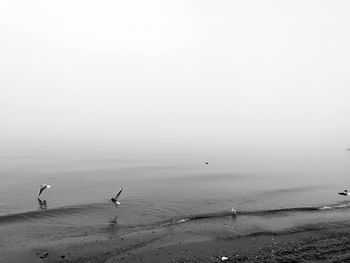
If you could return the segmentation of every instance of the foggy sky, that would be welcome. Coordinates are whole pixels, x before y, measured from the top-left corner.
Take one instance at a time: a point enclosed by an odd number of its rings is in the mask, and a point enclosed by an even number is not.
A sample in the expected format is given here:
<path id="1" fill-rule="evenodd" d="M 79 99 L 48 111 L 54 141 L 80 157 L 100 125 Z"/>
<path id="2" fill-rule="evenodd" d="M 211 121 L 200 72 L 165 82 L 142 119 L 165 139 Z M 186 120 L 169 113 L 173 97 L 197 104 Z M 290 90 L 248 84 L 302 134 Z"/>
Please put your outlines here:
<path id="1" fill-rule="evenodd" d="M 26 141 L 46 142 L 63 140 L 67 141 L 128 143 L 181 144 L 189 143 L 226 145 L 245 144 L 261 145 L 265 143 L 288 144 L 299 143 L 350 145 L 350 111 L 350 1 L 204 1 L 154 1 L 11 1 L 0 2 L 0 143 L 22 143 Z"/>

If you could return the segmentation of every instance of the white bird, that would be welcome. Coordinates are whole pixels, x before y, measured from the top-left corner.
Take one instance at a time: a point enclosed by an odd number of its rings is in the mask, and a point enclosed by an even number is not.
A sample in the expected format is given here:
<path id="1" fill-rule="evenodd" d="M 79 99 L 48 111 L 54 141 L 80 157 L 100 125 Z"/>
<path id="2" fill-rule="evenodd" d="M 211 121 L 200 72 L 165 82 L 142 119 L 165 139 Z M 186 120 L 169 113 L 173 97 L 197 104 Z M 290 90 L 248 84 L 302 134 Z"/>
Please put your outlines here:
<path id="1" fill-rule="evenodd" d="M 349 194 L 348 190 L 343 190 L 345 191 L 337 193 L 340 194 L 338 195 L 348 196 Z"/>
<path id="2" fill-rule="evenodd" d="M 221 259 L 222 262 L 224 262 L 228 260 L 228 257 L 223 256 Z"/>
<path id="3" fill-rule="evenodd" d="M 46 184 L 44 184 L 40 186 L 37 196 L 40 196 L 43 191 L 47 188 L 51 188 L 51 186 Z"/>
<path id="4" fill-rule="evenodd" d="M 232 215 L 235 216 L 237 215 L 237 211 L 233 208 L 231 210 Z"/>
<path id="5" fill-rule="evenodd" d="M 121 203 L 117 201 L 118 197 L 121 195 L 123 188 L 121 188 L 118 193 L 117 193 L 115 197 L 113 197 L 108 201 L 113 203 L 117 206 Z"/>

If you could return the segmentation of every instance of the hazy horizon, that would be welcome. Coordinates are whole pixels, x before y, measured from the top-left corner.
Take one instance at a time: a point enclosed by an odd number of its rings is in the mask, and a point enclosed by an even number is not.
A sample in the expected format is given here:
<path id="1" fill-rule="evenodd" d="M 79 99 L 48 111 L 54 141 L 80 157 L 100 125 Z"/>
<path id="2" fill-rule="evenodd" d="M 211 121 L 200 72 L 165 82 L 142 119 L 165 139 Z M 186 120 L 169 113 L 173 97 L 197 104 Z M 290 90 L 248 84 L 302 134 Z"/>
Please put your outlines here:
<path id="1" fill-rule="evenodd" d="M 350 37 L 347 33 L 350 23 L 350 3 L 346 1 L 165 1 L 103 1 L 62 1 L 58 2 L 38 1 L 2 1 L 0 5 L 0 88 L 0 142 L 3 147 L 70 145 L 99 145 L 142 148 L 181 147 L 203 148 L 218 147 L 296 147 L 301 144 L 307 147 L 326 147 L 344 149 L 350 146 L 350 125 L 349 121 L 350 103 Z"/>

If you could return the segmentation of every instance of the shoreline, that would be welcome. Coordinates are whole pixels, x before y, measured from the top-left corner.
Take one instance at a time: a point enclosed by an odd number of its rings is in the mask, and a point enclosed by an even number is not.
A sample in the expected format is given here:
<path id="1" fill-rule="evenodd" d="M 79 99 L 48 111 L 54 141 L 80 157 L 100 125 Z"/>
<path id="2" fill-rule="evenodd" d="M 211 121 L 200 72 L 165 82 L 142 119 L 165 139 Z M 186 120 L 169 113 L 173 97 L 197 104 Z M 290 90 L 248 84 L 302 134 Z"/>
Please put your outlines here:
<path id="1" fill-rule="evenodd" d="M 197 237 L 175 233 L 171 234 L 168 229 L 163 229 L 133 233 L 134 234 L 108 239 L 98 239 L 87 241 L 82 241 L 78 238 L 73 242 L 55 243 L 31 249 L 25 249 L 1 259 L 1 262 L 8 263 L 26 262 L 30 263 L 49 262 L 73 263 L 100 262 L 112 263 L 117 262 L 154 262 L 158 263 L 165 262 L 181 263 L 188 262 L 222 262 L 221 257 L 229 258 L 224 262 L 335 262 L 342 262 L 350 259 L 350 226 L 344 227 L 335 227 L 328 229 L 311 230 L 295 233 L 263 233 L 233 238 L 214 236 L 210 239 Z M 46 252 L 47 256 L 40 259 Z"/>

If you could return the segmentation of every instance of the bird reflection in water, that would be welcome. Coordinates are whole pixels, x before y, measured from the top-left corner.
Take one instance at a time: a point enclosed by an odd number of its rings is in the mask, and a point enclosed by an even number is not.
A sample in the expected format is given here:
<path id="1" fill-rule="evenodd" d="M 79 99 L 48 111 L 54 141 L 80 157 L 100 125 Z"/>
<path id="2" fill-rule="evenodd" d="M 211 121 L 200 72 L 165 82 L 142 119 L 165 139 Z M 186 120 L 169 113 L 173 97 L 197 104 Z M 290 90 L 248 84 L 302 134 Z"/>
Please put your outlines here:
<path id="1" fill-rule="evenodd" d="M 109 233 L 113 233 L 118 231 L 120 227 L 117 220 L 118 220 L 118 216 L 116 214 L 114 217 L 109 220 L 109 225 L 107 226 L 107 230 Z"/>
<path id="2" fill-rule="evenodd" d="M 39 209 L 46 210 L 47 208 L 47 204 L 46 200 L 42 200 L 39 198 L 37 198 L 38 203 L 39 207 Z"/>
<path id="3" fill-rule="evenodd" d="M 119 217 L 115 216 L 113 218 L 109 220 L 110 226 L 114 226 L 118 224 L 117 220 L 118 218 Z"/>

